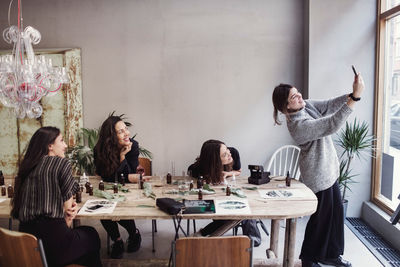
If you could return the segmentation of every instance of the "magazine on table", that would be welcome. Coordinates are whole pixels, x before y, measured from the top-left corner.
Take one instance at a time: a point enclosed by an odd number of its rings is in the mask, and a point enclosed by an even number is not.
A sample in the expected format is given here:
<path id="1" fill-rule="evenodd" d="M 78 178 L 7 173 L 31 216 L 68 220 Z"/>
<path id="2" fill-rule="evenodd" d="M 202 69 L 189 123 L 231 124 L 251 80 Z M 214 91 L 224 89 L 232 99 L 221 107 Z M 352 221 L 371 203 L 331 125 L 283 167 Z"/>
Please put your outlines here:
<path id="1" fill-rule="evenodd" d="M 95 214 L 109 214 L 113 212 L 117 204 L 117 202 L 107 200 L 103 199 L 89 199 L 91 200 L 87 200 L 83 207 L 80 210 L 78 214 L 80 215 Z"/>

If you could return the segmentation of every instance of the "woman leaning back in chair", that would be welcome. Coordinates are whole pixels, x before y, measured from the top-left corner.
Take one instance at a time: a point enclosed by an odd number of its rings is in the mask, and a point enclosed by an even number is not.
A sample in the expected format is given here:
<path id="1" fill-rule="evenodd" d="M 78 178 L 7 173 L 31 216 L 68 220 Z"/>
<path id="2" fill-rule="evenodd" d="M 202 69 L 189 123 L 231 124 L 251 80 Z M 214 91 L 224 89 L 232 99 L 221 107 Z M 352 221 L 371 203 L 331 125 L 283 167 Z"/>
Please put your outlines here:
<path id="1" fill-rule="evenodd" d="M 100 240 L 97 232 L 93 227 L 82 226 L 71 229 L 72 221 L 77 213 L 77 206 L 73 199 L 73 195 L 79 190 L 79 185 L 74 181 L 70 163 L 65 157 L 66 145 L 58 128 L 52 127 L 42 127 L 35 132 L 30 141 L 25 155 L 19 167 L 18 175 L 15 180 L 15 194 L 12 203 L 11 215 L 20 221 L 19 231 L 29 233 L 34 235 L 42 240 L 47 260 L 50 266 L 61 266 L 69 264 L 79 264 L 87 266 L 101 266 L 100 255 Z"/>
<path id="2" fill-rule="evenodd" d="M 137 172 L 145 173 L 143 169 L 139 164 L 138 158 L 139 154 L 139 146 L 137 141 L 130 137 L 130 132 L 126 126 L 131 124 L 123 122 L 123 115 L 116 116 L 112 113 L 102 124 L 99 134 L 99 139 L 94 149 L 94 158 L 96 169 L 96 173 L 101 176 L 104 181 L 110 182 L 114 182 L 116 178 L 120 181 L 122 173 L 125 182 L 138 182 L 138 177 Z M 129 235 L 127 242 L 127 252 L 134 252 L 139 250 L 141 243 L 141 236 L 139 231 L 136 227 L 134 220 L 121 220 L 117 222 L 109 220 L 100 220 L 103 226 L 115 244 L 112 245 L 111 258 L 122 258 L 124 249 L 124 245 L 118 229 L 118 224 L 124 227 L 127 231 Z"/>
<path id="3" fill-rule="evenodd" d="M 205 179 L 207 183 L 220 184 L 224 182 L 226 178 L 235 175 L 237 176 L 241 174 L 241 166 L 239 153 L 235 148 L 231 147 L 228 148 L 224 143 L 218 140 L 209 140 L 204 142 L 201 149 L 200 155 L 193 164 L 188 167 L 188 171 L 192 177 L 199 178 L 201 176 Z M 214 220 L 214 221 L 201 230 L 194 235 L 198 236 L 206 236 L 211 235 L 220 228 L 225 227 L 234 226 L 239 222 L 230 220 Z"/>

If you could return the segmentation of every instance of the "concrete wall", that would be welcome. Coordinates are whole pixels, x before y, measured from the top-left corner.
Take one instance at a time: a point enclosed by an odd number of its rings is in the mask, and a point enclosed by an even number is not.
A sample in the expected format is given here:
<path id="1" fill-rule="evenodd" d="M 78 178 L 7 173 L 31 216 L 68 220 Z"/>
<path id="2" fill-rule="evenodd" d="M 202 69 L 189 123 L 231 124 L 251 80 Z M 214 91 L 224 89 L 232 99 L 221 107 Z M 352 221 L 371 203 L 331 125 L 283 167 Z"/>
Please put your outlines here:
<path id="1" fill-rule="evenodd" d="M 200 1 L 194 0 L 118 0 L 114 1 L 102 0 L 36 0 L 23 2 L 24 24 L 36 27 L 44 36 L 37 48 L 81 47 L 82 54 L 84 127 L 97 128 L 110 112 L 125 113 L 134 125 L 131 130 L 136 134 L 139 142 L 154 153 L 154 172 L 158 174 L 169 171 L 173 160 L 178 175 L 198 156 L 202 142 L 210 138 L 221 139 L 231 146 L 237 147 L 241 154 L 243 170 L 248 174 L 247 164 L 264 164 L 276 148 L 292 142 L 285 126 L 273 126 L 271 96 L 274 86 L 281 82 L 293 84 L 309 93 L 309 98 L 326 98 L 350 92 L 352 80 L 351 64 L 355 64 L 365 77 L 367 87 L 362 106 L 355 113 L 356 117 L 372 122 L 374 47 L 375 0 L 336 1 L 260 0 L 241 1 L 237 0 Z M 367 200 L 370 192 L 370 163 L 364 163 L 356 167 L 362 174 L 350 197 L 350 216 L 360 214 L 362 200 Z M 0 30 L 8 26 L 7 19 L 8 1 L 0 1 Z M 9 45 L 0 40 L 0 49 L 10 49 Z M 11 14 L 15 21 L 16 12 L 14 8 Z"/>
<path id="2" fill-rule="evenodd" d="M 176 173 L 181 174 L 199 153 L 203 141 L 212 138 L 221 139 L 231 146 L 237 147 L 241 153 L 243 169 L 247 172 L 247 164 L 264 164 L 277 147 L 292 142 L 285 127 L 273 127 L 271 95 L 274 86 L 282 80 L 296 84 L 303 84 L 303 1 L 286 0 L 282 1 L 221 1 L 163 1 L 147 0 L 143 1 L 121 0 L 114 1 L 102 0 L 23 1 L 24 24 L 36 27 L 44 37 L 37 48 L 82 47 L 84 127 L 97 128 L 110 112 L 125 113 L 134 125 L 131 129 L 141 144 L 154 153 L 154 172 L 160 174 L 170 170 L 171 160 L 175 162 Z M 8 1 L 0 1 L 0 29 L 7 27 Z M 0 49 L 9 49 L 9 45 L 0 40 Z"/>
<path id="3" fill-rule="evenodd" d="M 373 134 L 374 75 L 376 31 L 376 0 L 362 0 L 352 1 L 342 0 L 330 1 L 326 0 L 322 1 L 309 0 L 309 71 L 308 76 L 309 92 L 309 98 L 316 99 L 326 99 L 351 92 L 354 74 L 351 69 L 351 65 L 355 65 L 357 69 L 363 76 L 365 84 L 365 90 L 361 102 L 357 104 L 355 110 L 347 121 L 352 122 L 355 118 L 368 122 L 370 126 L 370 133 Z M 371 181 L 371 169 L 372 165 L 371 158 L 367 158 L 360 161 L 355 159 L 352 165 L 355 174 L 360 174 L 354 180 L 358 183 L 350 185 L 352 191 L 346 194 L 349 201 L 347 215 L 353 217 L 360 217 L 362 202 L 370 199 Z M 337 135 L 332 137 L 337 140 Z"/>

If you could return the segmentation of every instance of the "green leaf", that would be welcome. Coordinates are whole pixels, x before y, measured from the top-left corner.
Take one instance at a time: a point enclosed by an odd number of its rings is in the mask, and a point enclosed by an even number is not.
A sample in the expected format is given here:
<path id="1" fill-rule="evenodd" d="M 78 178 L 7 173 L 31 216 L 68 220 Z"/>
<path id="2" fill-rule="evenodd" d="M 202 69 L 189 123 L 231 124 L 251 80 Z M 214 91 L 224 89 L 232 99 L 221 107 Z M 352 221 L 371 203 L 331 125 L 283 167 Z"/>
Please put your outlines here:
<path id="1" fill-rule="evenodd" d="M 120 201 L 125 201 L 126 199 L 126 197 L 124 195 L 114 194 L 104 191 L 102 191 L 98 189 L 94 189 L 93 194 L 94 192 L 94 196 L 102 198 L 105 198 L 109 200 Z"/>
<path id="2" fill-rule="evenodd" d="M 359 160 L 365 159 L 369 156 L 373 156 L 372 153 L 374 152 L 375 148 L 373 144 L 375 140 L 373 136 L 368 134 L 369 127 L 368 123 L 364 121 L 361 124 L 356 118 L 351 125 L 347 121 L 345 126 L 338 135 L 338 139 L 334 142 L 342 149 L 342 153 L 340 155 L 340 165 L 338 181 L 340 187 L 342 191 L 342 199 L 344 199 L 346 195 L 347 190 L 351 191 L 350 185 L 356 183 L 356 182 L 352 179 L 359 175 L 355 174 L 351 174 L 352 171 L 350 167 L 352 162 L 356 158 Z"/>

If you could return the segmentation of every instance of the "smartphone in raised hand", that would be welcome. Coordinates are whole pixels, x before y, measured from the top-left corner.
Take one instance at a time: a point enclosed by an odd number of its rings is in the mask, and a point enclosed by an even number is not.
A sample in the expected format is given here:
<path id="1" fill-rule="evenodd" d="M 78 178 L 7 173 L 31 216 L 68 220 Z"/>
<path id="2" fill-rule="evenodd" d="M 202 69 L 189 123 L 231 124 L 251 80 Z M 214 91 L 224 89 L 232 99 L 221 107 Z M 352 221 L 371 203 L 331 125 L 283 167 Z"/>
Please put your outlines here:
<path id="1" fill-rule="evenodd" d="M 359 75 L 358 74 L 354 66 L 355 65 L 352 65 L 352 69 L 355 76 Z"/>

